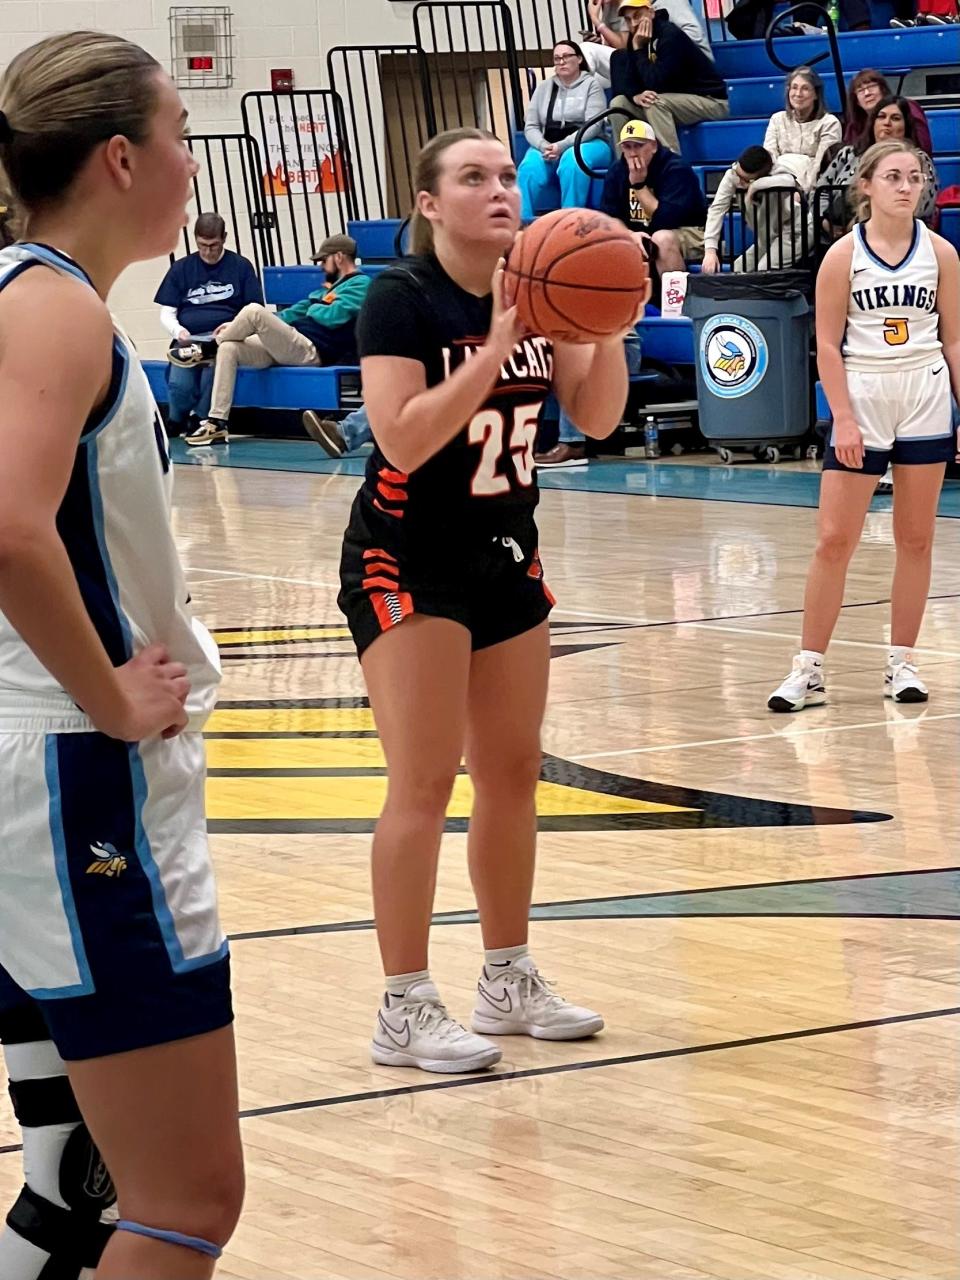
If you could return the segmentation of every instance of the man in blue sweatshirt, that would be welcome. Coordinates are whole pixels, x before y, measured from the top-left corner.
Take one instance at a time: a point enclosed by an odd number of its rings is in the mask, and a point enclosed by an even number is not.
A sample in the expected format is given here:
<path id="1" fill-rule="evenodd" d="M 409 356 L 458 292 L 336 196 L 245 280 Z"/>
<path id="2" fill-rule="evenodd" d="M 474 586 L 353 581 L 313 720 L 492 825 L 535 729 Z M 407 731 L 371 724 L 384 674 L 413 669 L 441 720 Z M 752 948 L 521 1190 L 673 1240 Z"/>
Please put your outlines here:
<path id="1" fill-rule="evenodd" d="M 265 368 L 275 364 L 312 367 L 358 363 L 355 332 L 356 320 L 371 280 L 356 267 L 357 243 L 347 235 L 332 235 L 324 241 L 314 259 L 323 269 L 328 286 L 275 315 L 259 304 L 246 305 L 235 319 L 214 332 L 218 348 L 209 415 L 196 432 L 184 438 L 188 445 L 206 445 L 228 440 L 228 425 L 238 367 Z"/>
<path id="2" fill-rule="evenodd" d="M 621 158 L 607 170 L 600 206 L 604 213 L 621 221 L 636 235 L 648 256 L 650 240 L 656 245 L 655 259 L 659 271 L 683 270 L 685 261 L 702 259 L 707 206 L 694 170 L 685 160 L 660 145 L 651 126 L 646 121 L 628 121 L 619 134 Z"/>
<path id="3" fill-rule="evenodd" d="M 681 153 L 676 126 L 728 118 L 729 109 L 727 88 L 711 59 L 661 10 L 654 10 L 650 0 L 622 0 L 619 13 L 625 20 L 630 34 L 627 46 L 612 53 L 610 70 L 612 98 L 611 107 L 621 114 L 610 117 L 615 133 L 629 117 L 645 119 L 652 127 L 663 145 L 676 153 Z"/>
<path id="4" fill-rule="evenodd" d="M 262 288 L 254 267 L 246 258 L 225 248 L 227 233 L 225 220 L 217 213 L 201 213 L 194 226 L 195 252 L 174 261 L 153 299 L 160 305 L 160 321 L 172 340 L 168 358 L 169 436 L 181 436 L 209 414 L 213 379 L 212 361 L 203 344 L 219 327 L 235 318 L 246 304 L 263 301 Z"/>

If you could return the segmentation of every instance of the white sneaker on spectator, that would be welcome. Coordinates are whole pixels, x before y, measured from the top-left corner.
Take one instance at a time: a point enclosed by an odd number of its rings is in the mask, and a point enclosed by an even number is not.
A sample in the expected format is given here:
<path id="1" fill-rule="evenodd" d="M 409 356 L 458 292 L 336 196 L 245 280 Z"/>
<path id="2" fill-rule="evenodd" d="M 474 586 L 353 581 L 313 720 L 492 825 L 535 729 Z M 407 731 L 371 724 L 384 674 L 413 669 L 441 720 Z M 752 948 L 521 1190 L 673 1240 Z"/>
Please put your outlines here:
<path id="1" fill-rule="evenodd" d="M 893 489 L 893 469 L 891 465 L 878 482 L 876 488 L 876 492 L 881 493 L 890 493 Z"/>
<path id="2" fill-rule="evenodd" d="M 187 445 L 195 447 L 209 445 L 219 442 L 227 443 L 230 439 L 226 425 L 214 420 L 206 419 L 201 422 L 197 430 L 183 437 L 184 441 Z"/>
<path id="3" fill-rule="evenodd" d="M 780 685 L 768 700 L 767 707 L 774 712 L 793 712 L 801 710 L 807 706 L 822 705 L 827 699 L 823 677 L 822 656 L 815 657 L 810 651 L 803 651 L 794 658 L 792 672 Z"/>
<path id="4" fill-rule="evenodd" d="M 501 964 L 484 964 L 478 986 L 477 999 L 471 1025 L 474 1031 L 486 1035 L 502 1035 L 525 1034 L 534 1038 L 550 1040 L 571 1040 L 589 1037 L 603 1029 L 603 1017 L 591 1010 L 571 1004 L 552 990 L 548 981 L 541 976 L 531 957 L 526 956 Z"/>
<path id="5" fill-rule="evenodd" d="M 426 1071 L 445 1074 L 478 1071 L 494 1065 L 503 1055 L 499 1048 L 469 1031 L 449 1015 L 432 980 L 412 983 L 401 997 L 386 993 L 378 1015 L 371 1046 L 371 1055 L 374 1062 L 381 1065 L 416 1067 Z"/>
<path id="6" fill-rule="evenodd" d="M 892 655 L 886 669 L 884 680 L 884 696 L 900 703 L 922 703 L 928 701 L 929 695 L 928 689 L 919 677 L 913 652 L 904 652 L 900 661 L 900 655 Z"/>

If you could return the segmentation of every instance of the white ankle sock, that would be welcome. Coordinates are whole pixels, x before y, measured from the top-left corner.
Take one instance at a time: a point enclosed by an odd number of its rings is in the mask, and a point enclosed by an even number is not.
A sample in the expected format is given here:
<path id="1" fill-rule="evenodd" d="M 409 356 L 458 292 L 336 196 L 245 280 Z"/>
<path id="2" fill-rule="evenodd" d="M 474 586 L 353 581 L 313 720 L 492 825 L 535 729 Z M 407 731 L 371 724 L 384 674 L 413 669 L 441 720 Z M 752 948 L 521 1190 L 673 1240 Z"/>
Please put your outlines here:
<path id="1" fill-rule="evenodd" d="M 402 997 L 411 985 L 430 980 L 430 974 L 428 969 L 397 975 L 386 975 L 385 980 L 385 990 L 388 995 L 395 997 Z"/>
<path id="2" fill-rule="evenodd" d="M 800 652 L 801 659 L 815 666 L 822 667 L 824 659 L 824 654 L 820 652 L 802 649 Z"/>
<path id="3" fill-rule="evenodd" d="M 529 956 L 529 945 L 525 943 L 517 946 L 495 949 L 485 949 L 484 959 L 486 964 L 503 966 L 512 963 Z"/>
<path id="4" fill-rule="evenodd" d="M 888 662 L 892 666 L 901 664 L 912 656 L 912 649 L 906 646 L 891 646 L 889 650 Z"/>

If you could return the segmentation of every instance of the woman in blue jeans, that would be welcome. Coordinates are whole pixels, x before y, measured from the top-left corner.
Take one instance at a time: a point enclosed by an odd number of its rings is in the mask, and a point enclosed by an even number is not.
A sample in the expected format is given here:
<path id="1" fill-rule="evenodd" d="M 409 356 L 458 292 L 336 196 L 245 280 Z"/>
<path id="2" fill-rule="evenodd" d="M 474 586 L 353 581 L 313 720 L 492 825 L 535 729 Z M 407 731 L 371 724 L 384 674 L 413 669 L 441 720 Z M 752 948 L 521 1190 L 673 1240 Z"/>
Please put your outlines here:
<path id="1" fill-rule="evenodd" d="M 525 221 L 550 208 L 583 207 L 587 201 L 591 178 L 578 166 L 573 146 L 575 134 L 585 121 L 606 110 L 607 102 L 601 83 L 588 69 L 581 47 L 572 41 L 559 41 L 552 52 L 556 76 L 541 82 L 532 96 L 526 112 L 524 131 L 529 147 L 518 167 L 518 182 L 522 197 L 522 216 Z M 582 146 L 583 159 L 590 168 L 603 168 L 611 162 L 611 150 L 602 138 L 603 122 L 586 132 Z M 556 199 L 558 185 L 560 200 Z"/>

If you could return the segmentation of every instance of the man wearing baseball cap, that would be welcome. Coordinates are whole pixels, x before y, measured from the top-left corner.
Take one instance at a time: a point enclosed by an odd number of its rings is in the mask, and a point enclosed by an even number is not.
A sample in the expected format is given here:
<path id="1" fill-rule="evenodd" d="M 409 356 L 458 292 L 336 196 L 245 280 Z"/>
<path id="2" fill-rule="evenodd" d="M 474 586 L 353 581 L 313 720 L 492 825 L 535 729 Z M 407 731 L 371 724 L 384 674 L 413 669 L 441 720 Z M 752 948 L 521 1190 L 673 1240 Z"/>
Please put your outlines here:
<path id="1" fill-rule="evenodd" d="M 683 270 L 686 261 L 699 260 L 703 255 L 706 203 L 694 170 L 686 161 L 659 144 L 655 132 L 647 121 L 631 120 L 620 131 L 621 158 L 607 170 L 600 207 L 603 212 L 622 221 L 637 237 L 659 271 Z M 650 252 L 651 241 L 657 248 Z"/>
<path id="2" fill-rule="evenodd" d="M 629 35 L 627 46 L 614 52 L 611 59 L 612 108 L 622 114 L 610 116 L 615 138 L 628 119 L 646 119 L 664 146 L 676 153 L 680 152 L 677 125 L 729 117 L 727 88 L 712 62 L 694 42 L 670 20 L 667 13 L 653 9 L 650 0 L 621 0 L 619 12 L 627 24 Z"/>
<path id="3" fill-rule="evenodd" d="M 214 334 L 218 347 L 209 415 L 194 434 L 184 438 L 189 445 L 206 445 L 228 440 L 228 426 L 238 367 L 266 368 L 274 364 L 315 367 L 326 365 L 358 363 L 355 330 L 357 317 L 371 280 L 357 266 L 357 244 L 349 235 L 339 234 L 327 237 L 312 258 L 323 270 L 327 287 L 312 292 L 307 298 L 275 314 L 258 304 L 245 306 L 235 319 Z"/>

